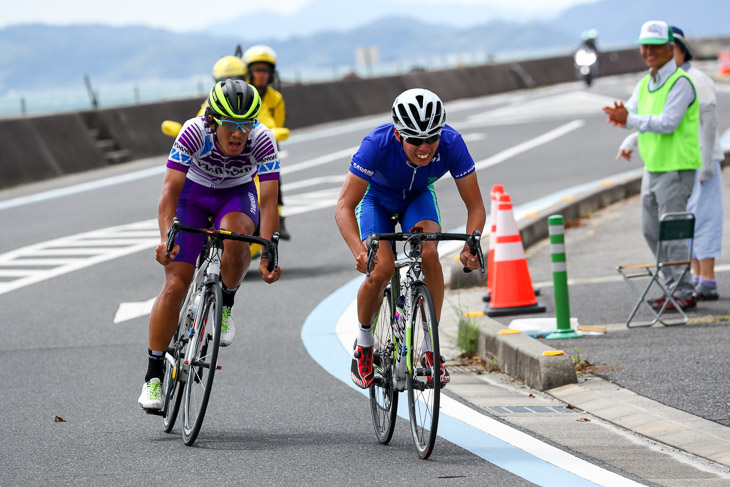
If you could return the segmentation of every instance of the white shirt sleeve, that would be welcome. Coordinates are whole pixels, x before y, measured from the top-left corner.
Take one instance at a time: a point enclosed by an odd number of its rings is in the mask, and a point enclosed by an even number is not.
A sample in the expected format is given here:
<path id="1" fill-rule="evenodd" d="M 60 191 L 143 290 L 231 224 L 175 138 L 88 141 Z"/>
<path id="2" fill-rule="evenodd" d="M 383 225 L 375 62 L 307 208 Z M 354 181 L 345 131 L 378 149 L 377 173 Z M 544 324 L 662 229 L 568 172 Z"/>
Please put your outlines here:
<path id="1" fill-rule="evenodd" d="M 681 77 L 674 84 L 670 90 L 665 103 L 663 112 L 658 115 L 639 115 L 630 112 L 627 121 L 627 127 L 632 127 L 637 129 L 641 132 L 649 132 L 663 134 L 668 134 L 674 132 L 681 121 L 688 107 L 693 101 L 695 96 L 695 92 L 691 82 L 685 77 Z"/>

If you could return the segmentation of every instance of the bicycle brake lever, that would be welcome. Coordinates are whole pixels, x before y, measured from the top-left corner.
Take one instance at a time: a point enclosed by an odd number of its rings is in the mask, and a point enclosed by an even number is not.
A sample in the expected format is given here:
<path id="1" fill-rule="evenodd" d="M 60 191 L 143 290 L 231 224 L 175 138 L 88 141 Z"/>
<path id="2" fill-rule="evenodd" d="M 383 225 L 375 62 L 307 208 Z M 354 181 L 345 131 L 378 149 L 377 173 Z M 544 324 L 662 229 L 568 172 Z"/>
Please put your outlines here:
<path id="1" fill-rule="evenodd" d="M 471 254 L 477 256 L 480 267 L 481 273 L 485 272 L 483 260 L 483 255 L 481 251 L 480 240 L 481 233 L 476 229 L 472 234 L 467 240 Z M 472 272 L 473 271 L 464 265 L 463 271 L 466 273 Z"/>
<path id="2" fill-rule="evenodd" d="M 171 225 L 167 233 L 166 257 L 169 257 L 170 253 L 174 247 L 174 242 L 177 234 L 179 230 L 180 222 L 179 217 L 174 217 Z"/>
<path id="3" fill-rule="evenodd" d="M 379 247 L 379 239 L 373 239 L 371 240 L 368 236 L 367 248 L 368 246 L 368 259 L 366 271 L 366 276 L 370 276 L 371 271 L 372 263 Z"/>
<path id="4" fill-rule="evenodd" d="M 279 232 L 275 232 L 272 236 L 270 243 L 270 247 L 266 253 L 268 258 L 269 262 L 267 266 L 267 271 L 271 272 L 278 268 L 278 245 L 280 237 Z"/>

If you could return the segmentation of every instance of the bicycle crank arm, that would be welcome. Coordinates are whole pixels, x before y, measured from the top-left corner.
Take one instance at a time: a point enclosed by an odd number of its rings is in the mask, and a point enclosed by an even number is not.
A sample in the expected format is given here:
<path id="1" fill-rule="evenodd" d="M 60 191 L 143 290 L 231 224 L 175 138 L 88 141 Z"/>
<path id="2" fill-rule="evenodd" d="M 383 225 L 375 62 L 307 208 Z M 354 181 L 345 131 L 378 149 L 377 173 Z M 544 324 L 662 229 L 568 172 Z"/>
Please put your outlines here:
<path id="1" fill-rule="evenodd" d="M 193 366 L 198 367 L 209 369 L 209 364 L 206 362 L 197 361 L 193 361 Z M 217 364 L 216 369 L 217 370 L 222 370 L 222 366 Z M 186 360 L 185 363 L 187 364 L 190 362 Z"/>

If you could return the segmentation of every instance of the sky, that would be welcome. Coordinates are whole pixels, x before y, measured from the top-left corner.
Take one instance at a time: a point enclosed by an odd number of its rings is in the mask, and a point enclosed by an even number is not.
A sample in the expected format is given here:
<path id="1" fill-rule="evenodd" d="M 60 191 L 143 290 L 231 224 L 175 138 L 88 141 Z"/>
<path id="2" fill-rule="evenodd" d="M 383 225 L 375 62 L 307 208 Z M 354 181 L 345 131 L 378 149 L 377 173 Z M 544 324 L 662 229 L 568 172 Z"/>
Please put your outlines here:
<path id="1" fill-rule="evenodd" d="M 161 28 L 176 32 L 183 32 L 200 29 L 214 24 L 223 9 L 231 17 L 262 10 L 267 10 L 286 15 L 295 15 L 297 10 L 314 0 L 261 0 L 257 2 L 227 2 L 224 9 L 218 7 L 220 2 L 202 2 L 198 0 L 44 0 L 23 1 L 11 0 L 0 0 L 0 28 L 15 24 L 38 23 L 57 25 L 66 25 L 80 23 L 99 23 L 117 26 L 130 25 L 142 25 Z M 501 7 L 528 11 L 537 9 L 545 11 L 546 0 L 391 0 L 396 3 L 402 3 L 405 8 L 427 4 L 455 3 Z M 590 3 L 596 0 L 550 0 L 550 5 L 557 11 L 577 4 Z M 340 6 L 364 7 L 369 2 L 365 0 L 342 0 Z"/>

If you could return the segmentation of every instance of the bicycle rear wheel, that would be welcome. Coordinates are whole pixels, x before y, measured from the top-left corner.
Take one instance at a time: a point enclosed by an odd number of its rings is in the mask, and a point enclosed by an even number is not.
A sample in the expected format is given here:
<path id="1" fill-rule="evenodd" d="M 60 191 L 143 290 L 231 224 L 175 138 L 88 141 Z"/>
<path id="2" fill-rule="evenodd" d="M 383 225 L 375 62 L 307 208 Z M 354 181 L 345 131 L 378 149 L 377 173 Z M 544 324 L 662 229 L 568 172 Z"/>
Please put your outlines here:
<path id="1" fill-rule="evenodd" d="M 370 390 L 370 401 L 373 424 L 378 441 L 383 444 L 388 444 L 392 437 L 397 416 L 398 393 L 394 386 L 393 376 L 394 372 L 394 355 L 397 345 L 394 341 L 392 321 L 394 317 L 392 295 L 391 289 L 387 288 L 384 294 L 383 301 L 375 323 L 373 332 L 375 341 L 373 355 L 373 363 L 375 378 L 374 383 Z"/>
<path id="2" fill-rule="evenodd" d="M 221 287 L 216 285 L 211 285 L 204 290 L 200 305 L 195 322 L 196 330 L 188 345 L 192 350 L 190 362 L 187 366 L 187 375 L 183 397 L 183 439 L 185 444 L 189 446 L 193 444 L 201 428 L 208 404 L 217 365 L 217 359 L 220 341 L 222 304 Z"/>
<path id="3" fill-rule="evenodd" d="M 416 448 L 420 457 L 425 460 L 431 455 L 437 434 L 440 397 L 440 354 L 438 333 L 435 310 L 432 297 L 424 283 L 417 283 L 413 289 L 411 327 L 411 333 L 407 338 L 410 351 L 409 360 L 409 371 L 407 379 L 409 414 L 412 434 Z M 426 352 L 431 352 L 432 364 L 426 357 Z"/>
<path id="4" fill-rule="evenodd" d="M 162 388 L 163 394 L 163 426 L 164 432 L 169 433 L 173 429 L 179 410 L 184 389 L 178 374 L 180 374 L 180 356 L 181 352 L 178 346 L 180 329 L 178 329 L 173 340 L 173 344 L 168 350 L 175 360 L 176 366 L 171 365 L 165 357 L 165 370 Z"/>

